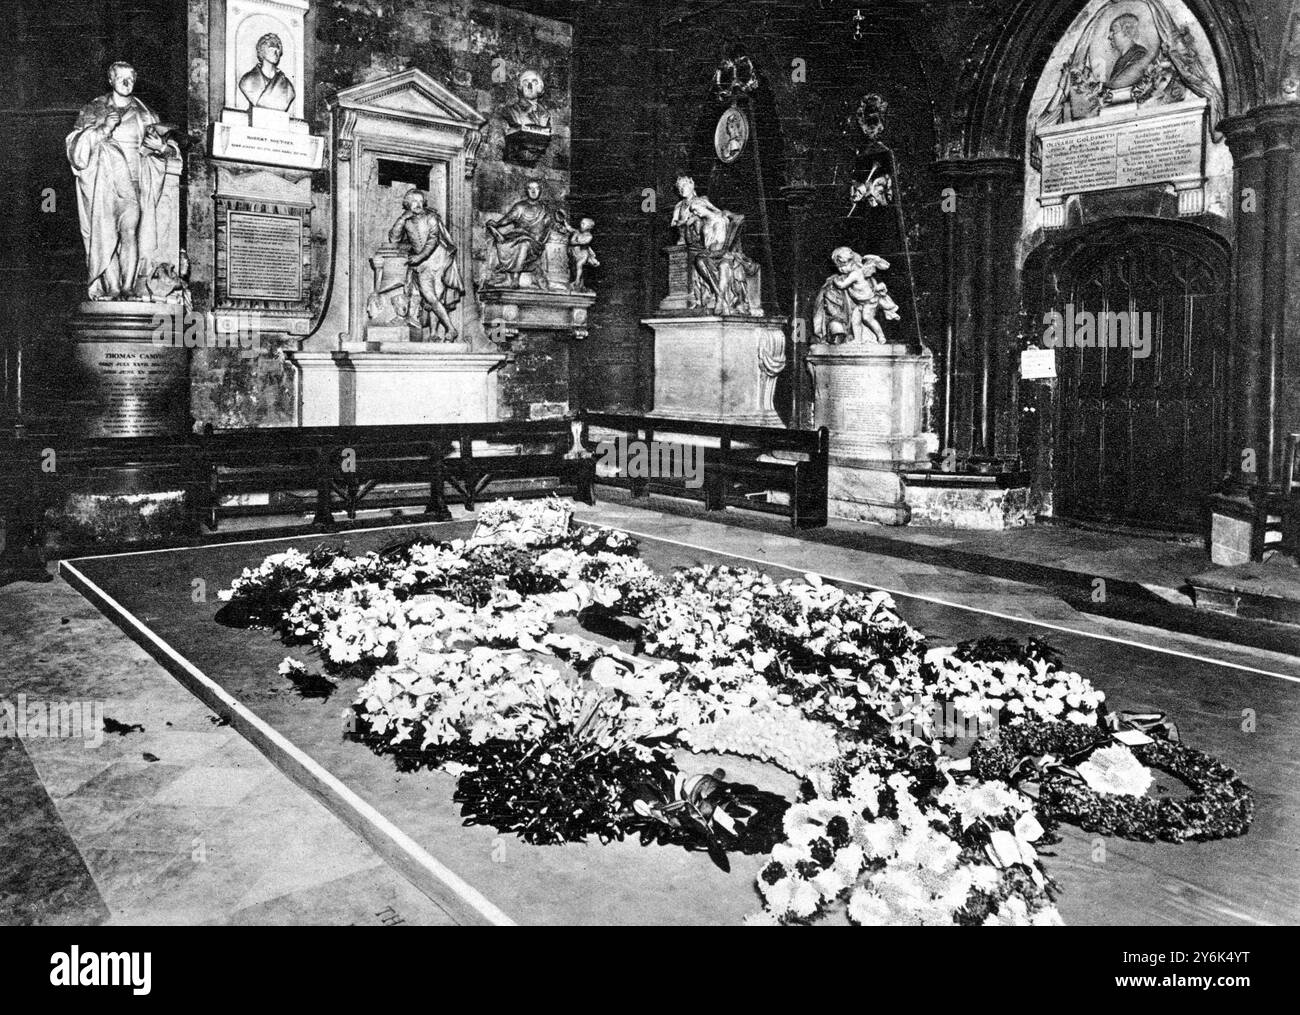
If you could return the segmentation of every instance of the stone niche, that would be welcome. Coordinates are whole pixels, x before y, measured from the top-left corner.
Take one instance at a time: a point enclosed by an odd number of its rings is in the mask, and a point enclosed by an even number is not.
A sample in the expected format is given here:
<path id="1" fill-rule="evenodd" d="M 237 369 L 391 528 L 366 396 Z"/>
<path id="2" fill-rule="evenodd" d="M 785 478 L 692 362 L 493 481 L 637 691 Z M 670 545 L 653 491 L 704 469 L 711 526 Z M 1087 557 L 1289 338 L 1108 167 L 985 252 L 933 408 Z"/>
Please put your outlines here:
<path id="1" fill-rule="evenodd" d="M 214 159 L 306 170 L 321 169 L 324 139 L 311 135 L 304 116 L 305 66 L 305 39 L 304 18 L 308 8 L 308 0 L 225 0 L 224 107 L 218 120 L 213 124 L 209 150 Z M 282 50 L 273 75 L 264 78 L 256 72 L 264 66 L 258 43 L 271 35 L 279 40 Z"/>
<path id="2" fill-rule="evenodd" d="M 508 358 L 486 337 L 474 303 L 471 259 L 472 181 L 485 118 L 418 68 L 409 70 L 341 90 L 331 102 L 334 172 L 332 262 L 327 305 L 311 334 L 289 358 L 298 376 L 298 421 L 300 425 L 351 425 L 492 420 L 498 417 L 497 374 Z M 399 293 L 405 258 L 390 240 L 390 231 L 403 213 L 403 200 L 413 188 L 423 191 L 449 233 L 465 292 L 448 314 L 458 334 L 457 341 L 439 341 L 433 329 L 375 314 L 377 299 Z"/>

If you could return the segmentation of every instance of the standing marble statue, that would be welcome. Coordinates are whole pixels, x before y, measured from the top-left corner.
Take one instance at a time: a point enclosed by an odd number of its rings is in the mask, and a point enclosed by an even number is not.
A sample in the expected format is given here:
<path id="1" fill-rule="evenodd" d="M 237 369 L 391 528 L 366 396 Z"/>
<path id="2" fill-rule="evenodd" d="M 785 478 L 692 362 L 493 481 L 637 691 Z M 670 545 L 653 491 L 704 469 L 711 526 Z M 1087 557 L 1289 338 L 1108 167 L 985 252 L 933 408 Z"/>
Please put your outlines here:
<path id="1" fill-rule="evenodd" d="M 899 320 L 899 311 L 884 282 L 875 277 L 876 271 L 889 269 L 889 263 L 875 254 L 859 255 L 849 247 L 841 247 L 832 252 L 832 259 L 838 270 L 837 274 L 828 277 L 817 295 L 814 306 L 813 331 L 820 343 L 831 344 L 866 341 L 869 337 L 878 343 L 885 343 L 887 339 L 881 324 L 876 318 L 877 312 L 882 310 L 887 320 Z"/>
<path id="2" fill-rule="evenodd" d="M 519 288 L 521 274 L 530 272 L 535 288 L 550 288 L 542 262 L 550 233 L 569 234 L 566 211 L 542 198 L 540 181 L 530 180 L 526 187 L 526 196 L 514 204 L 501 218 L 485 223 L 493 242 L 489 257 L 485 279 L 489 286 L 506 285 L 511 288 Z"/>
<path id="3" fill-rule="evenodd" d="M 290 110 L 296 96 L 296 90 L 291 80 L 278 68 L 285 48 L 280 37 L 274 33 L 265 33 L 256 44 L 257 65 L 239 78 L 238 88 L 251 107 L 283 111 Z"/>
<path id="4" fill-rule="evenodd" d="M 462 299 L 464 288 L 453 240 L 438 213 L 427 206 L 427 197 L 418 189 L 411 189 L 403 199 L 404 212 L 390 228 L 389 241 L 394 244 L 405 244 L 410 252 L 407 258 L 408 272 L 404 295 L 408 316 L 411 308 L 419 307 L 418 323 L 421 328 L 428 326 L 442 341 L 453 342 L 460 336 L 449 315 Z"/>
<path id="5" fill-rule="evenodd" d="M 751 306 L 747 280 L 758 272 L 757 265 L 741 251 L 739 237 L 745 216 L 718 208 L 705 196 L 697 194 L 695 182 L 691 176 L 683 175 L 677 178 L 677 188 L 681 199 L 674 208 L 670 224 L 679 231 L 680 242 L 685 246 L 691 271 L 691 304 L 719 314 L 735 313 L 761 316 L 762 308 Z"/>
<path id="6" fill-rule="evenodd" d="M 89 297 L 93 300 L 124 300 L 148 297 L 138 290 L 159 265 L 158 209 L 165 182 L 168 159 L 179 156 L 174 143 L 164 139 L 166 128 L 139 98 L 133 95 L 137 73 L 129 63 L 115 62 L 109 68 L 110 93 L 97 97 L 81 109 L 74 129 L 66 139 L 66 154 L 77 182 L 80 225 L 89 269 Z"/>

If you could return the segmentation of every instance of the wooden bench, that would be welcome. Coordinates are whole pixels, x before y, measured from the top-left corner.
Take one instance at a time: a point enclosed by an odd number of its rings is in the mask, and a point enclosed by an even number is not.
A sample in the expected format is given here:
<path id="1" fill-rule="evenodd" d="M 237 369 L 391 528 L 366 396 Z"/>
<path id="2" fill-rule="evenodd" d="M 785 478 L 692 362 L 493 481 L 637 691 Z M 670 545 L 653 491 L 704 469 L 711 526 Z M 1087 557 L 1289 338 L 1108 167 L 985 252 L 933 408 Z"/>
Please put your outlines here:
<path id="1" fill-rule="evenodd" d="M 576 426 L 567 419 L 459 424 L 456 428 L 457 454 L 447 459 L 444 466 L 448 482 L 462 498 L 466 508 L 472 510 L 475 504 L 493 484 L 511 480 L 552 478 L 556 480 L 556 492 L 565 492 L 587 504 L 594 504 L 595 460 L 578 453 Z M 503 445 L 515 448 L 510 454 L 502 454 Z"/>
<path id="2" fill-rule="evenodd" d="M 313 510 L 312 528 L 331 529 L 340 511 L 350 520 L 366 508 L 422 506 L 424 518 L 450 519 L 446 498 L 448 489 L 471 510 L 478 501 L 501 496 L 564 492 L 592 504 L 595 461 L 574 452 L 576 425 L 563 418 L 550 420 L 381 426 L 230 429 L 180 436 L 90 439 L 12 432 L 0 441 L 0 508 L 6 521 L 7 538 L 0 564 L 9 570 L 34 573 L 42 567 L 47 510 L 68 492 L 144 493 L 178 490 L 184 493 L 187 538 L 218 529 L 222 518 L 287 514 Z M 232 499 L 251 495 L 265 503 L 230 503 Z"/>
<path id="3" fill-rule="evenodd" d="M 295 428 L 291 430 L 221 431 L 205 436 L 205 467 L 211 480 L 206 516 L 209 527 L 215 529 L 219 516 L 285 513 L 284 504 L 222 506 L 223 501 L 234 495 L 278 490 L 287 500 L 314 498 L 313 526 L 329 527 L 337 510 L 354 520 L 359 507 L 424 506 L 424 515 L 439 521 L 451 518 L 445 502 L 448 486 L 469 511 L 478 501 L 512 493 L 563 492 L 593 504 L 594 461 L 570 456 L 574 431 L 568 420 L 558 419 L 455 424 Z M 503 481 L 553 480 L 525 491 L 502 489 Z M 427 492 L 416 495 L 381 488 L 413 484 L 427 486 Z"/>
<path id="4" fill-rule="evenodd" d="M 630 476 L 622 474 L 612 475 L 597 473 L 597 482 L 628 488 L 635 498 L 652 493 L 702 500 L 706 510 L 717 511 L 732 506 L 789 516 L 793 528 L 822 527 L 827 523 L 827 495 L 829 452 L 828 430 L 808 431 L 607 413 L 582 413 L 582 444 L 589 450 L 602 451 L 591 431 L 600 430 L 625 435 L 629 446 L 638 441 L 647 446 L 689 444 L 702 455 L 701 485 L 691 486 L 688 476 L 658 475 Z M 786 502 L 767 500 L 769 491 L 783 494 Z M 598 454 L 598 458 L 617 457 L 611 454 Z M 612 443 L 605 451 L 615 451 Z"/>

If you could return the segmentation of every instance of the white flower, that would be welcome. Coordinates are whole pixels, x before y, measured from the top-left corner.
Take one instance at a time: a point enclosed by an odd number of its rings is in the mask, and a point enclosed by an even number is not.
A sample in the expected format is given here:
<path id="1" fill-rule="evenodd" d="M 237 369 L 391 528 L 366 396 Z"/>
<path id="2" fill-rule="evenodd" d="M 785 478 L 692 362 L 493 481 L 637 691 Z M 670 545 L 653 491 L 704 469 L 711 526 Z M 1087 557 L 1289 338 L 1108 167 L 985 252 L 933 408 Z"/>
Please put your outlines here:
<path id="1" fill-rule="evenodd" d="M 855 890 L 850 898 L 847 911 L 852 922 L 864 926 L 882 926 L 890 923 L 890 907 L 885 901 L 869 889 L 864 887 L 860 887 Z"/>

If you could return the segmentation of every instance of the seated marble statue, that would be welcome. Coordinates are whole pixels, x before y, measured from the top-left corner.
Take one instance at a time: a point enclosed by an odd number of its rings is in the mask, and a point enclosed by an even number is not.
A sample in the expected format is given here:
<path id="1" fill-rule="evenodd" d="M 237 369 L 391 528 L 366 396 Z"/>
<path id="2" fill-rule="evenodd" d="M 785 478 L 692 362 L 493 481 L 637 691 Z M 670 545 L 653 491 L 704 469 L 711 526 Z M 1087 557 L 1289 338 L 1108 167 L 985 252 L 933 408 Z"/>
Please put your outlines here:
<path id="1" fill-rule="evenodd" d="M 278 67 L 284 51 L 283 41 L 274 33 L 267 33 L 258 40 L 256 50 L 258 64 L 240 78 L 238 84 L 240 91 L 252 107 L 283 111 L 289 111 L 297 93 L 292 82 Z"/>
<path id="2" fill-rule="evenodd" d="M 678 229 L 680 242 L 685 246 L 691 271 L 690 306 L 707 308 L 718 314 L 738 314 L 761 315 L 761 308 L 750 306 L 748 280 L 758 273 L 757 265 L 741 251 L 739 239 L 745 216 L 718 208 L 705 196 L 697 195 L 695 182 L 691 176 L 683 175 L 676 180 L 680 199 L 674 209 L 670 225 Z"/>
<path id="3" fill-rule="evenodd" d="M 79 218 L 89 271 L 89 298 L 93 300 L 149 299 L 145 284 L 159 263 L 163 240 L 158 234 L 158 215 L 169 159 L 180 157 L 174 142 L 164 139 L 169 129 L 134 93 L 136 73 L 129 63 L 115 62 L 109 69 L 110 92 L 81 108 L 74 129 L 66 138 L 66 154 L 77 182 Z"/>
<path id="4" fill-rule="evenodd" d="M 408 271 L 405 293 L 409 310 L 418 310 L 418 326 L 434 328 L 435 337 L 452 343 L 460 336 L 449 315 L 462 299 L 464 288 L 453 240 L 437 212 L 427 206 L 427 198 L 421 190 L 411 189 L 403 199 L 404 212 L 395 222 L 389 231 L 389 242 L 404 245 L 410 252 L 407 258 Z"/>
<path id="5" fill-rule="evenodd" d="M 889 263 L 875 254 L 859 255 L 849 247 L 839 247 L 831 255 L 839 273 L 828 277 L 818 294 L 814 307 L 813 330 L 819 341 L 828 344 L 839 344 L 851 341 L 865 341 L 869 335 L 878 344 L 888 340 L 875 314 L 882 310 L 887 320 L 899 320 L 898 306 L 889 294 L 885 283 L 875 277 L 876 271 L 889 269 Z"/>
<path id="6" fill-rule="evenodd" d="M 1132 13 L 1118 15 L 1111 23 L 1108 30 L 1107 39 L 1118 55 L 1105 82 L 1105 89 L 1112 90 L 1132 87 L 1142 76 L 1148 62 L 1148 50 L 1135 40 L 1140 20 Z"/>
<path id="7" fill-rule="evenodd" d="M 569 229 L 566 212 L 542 198 L 540 181 L 530 180 L 526 187 L 526 196 L 517 202 L 500 218 L 486 223 L 486 228 L 493 241 L 485 275 L 485 284 L 519 289 L 521 276 L 525 271 L 531 274 L 534 288 L 549 289 L 543 262 L 547 243 L 552 232 L 567 236 Z"/>
<path id="8" fill-rule="evenodd" d="M 551 114 L 539 100 L 545 86 L 541 76 L 537 71 L 529 69 L 520 74 L 517 84 L 517 99 L 501 108 L 501 116 L 513 130 L 525 130 L 543 133 L 549 133 L 551 129 Z"/>

